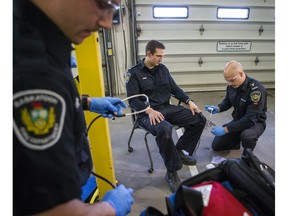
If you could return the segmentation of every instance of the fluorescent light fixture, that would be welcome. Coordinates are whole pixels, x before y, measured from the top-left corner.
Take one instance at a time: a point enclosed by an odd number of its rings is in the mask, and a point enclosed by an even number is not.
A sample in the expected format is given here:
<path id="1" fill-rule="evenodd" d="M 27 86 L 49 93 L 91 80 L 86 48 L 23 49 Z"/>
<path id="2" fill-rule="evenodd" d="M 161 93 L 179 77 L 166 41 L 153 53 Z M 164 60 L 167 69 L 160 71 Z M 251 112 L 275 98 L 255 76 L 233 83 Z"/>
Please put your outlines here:
<path id="1" fill-rule="evenodd" d="M 184 6 L 185 7 L 177 6 L 154 6 L 153 9 L 153 17 L 156 18 L 178 18 L 176 19 L 183 18 L 187 18 L 188 16 L 188 7 Z"/>
<path id="2" fill-rule="evenodd" d="M 249 17 L 249 12 L 250 12 L 249 8 L 223 8 L 225 7 L 221 8 L 219 8 L 221 7 L 217 8 L 217 18 L 220 19 L 248 19 Z"/>

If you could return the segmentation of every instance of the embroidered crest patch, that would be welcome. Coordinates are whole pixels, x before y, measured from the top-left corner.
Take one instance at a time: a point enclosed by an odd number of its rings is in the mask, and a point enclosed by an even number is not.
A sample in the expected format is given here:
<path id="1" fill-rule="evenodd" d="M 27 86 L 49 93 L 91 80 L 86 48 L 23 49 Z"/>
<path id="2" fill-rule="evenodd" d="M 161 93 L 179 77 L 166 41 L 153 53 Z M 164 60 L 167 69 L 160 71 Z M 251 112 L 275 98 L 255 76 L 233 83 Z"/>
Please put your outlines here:
<path id="1" fill-rule="evenodd" d="M 20 141 L 25 147 L 36 150 L 43 150 L 48 148 L 54 145 L 59 139 L 61 135 L 64 123 L 64 119 L 66 110 L 66 104 L 64 100 L 61 96 L 54 92 L 48 90 L 38 89 L 33 90 L 28 90 L 19 92 L 13 95 L 13 128 L 16 135 Z"/>
<path id="2" fill-rule="evenodd" d="M 258 103 L 261 97 L 261 92 L 259 91 L 254 91 L 250 93 L 251 100 L 255 103 L 254 104 Z"/>
<path id="3" fill-rule="evenodd" d="M 125 79 L 127 84 L 129 82 L 131 75 L 130 73 L 127 73 Z"/>

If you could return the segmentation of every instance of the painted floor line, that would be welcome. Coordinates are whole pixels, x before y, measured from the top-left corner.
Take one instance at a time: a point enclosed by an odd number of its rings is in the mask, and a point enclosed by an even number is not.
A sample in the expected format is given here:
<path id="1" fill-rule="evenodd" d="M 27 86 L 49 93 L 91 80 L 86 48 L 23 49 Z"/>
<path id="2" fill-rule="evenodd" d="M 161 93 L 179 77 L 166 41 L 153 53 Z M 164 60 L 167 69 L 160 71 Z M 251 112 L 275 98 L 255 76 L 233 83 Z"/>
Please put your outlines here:
<path id="1" fill-rule="evenodd" d="M 192 166 L 188 166 L 192 177 L 193 176 L 194 176 L 198 174 L 199 172 L 196 165 Z M 179 140 L 179 136 L 180 138 L 183 134 L 182 128 L 177 129 L 176 132 Z M 183 151 L 185 155 L 186 154 L 187 156 L 188 152 L 184 151 Z"/>
<path id="2" fill-rule="evenodd" d="M 193 176 L 194 176 L 198 174 L 199 173 L 196 165 L 192 166 L 188 166 L 192 177 Z"/>

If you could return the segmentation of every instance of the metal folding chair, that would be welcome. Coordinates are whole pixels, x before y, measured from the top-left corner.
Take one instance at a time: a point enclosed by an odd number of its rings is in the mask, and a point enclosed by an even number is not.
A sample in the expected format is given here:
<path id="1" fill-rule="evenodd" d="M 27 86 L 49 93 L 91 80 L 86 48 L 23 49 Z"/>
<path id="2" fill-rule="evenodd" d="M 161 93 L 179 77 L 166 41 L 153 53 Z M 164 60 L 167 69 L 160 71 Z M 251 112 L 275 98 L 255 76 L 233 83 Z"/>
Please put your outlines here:
<path id="1" fill-rule="evenodd" d="M 138 119 L 138 115 L 132 115 L 132 119 L 133 127 L 130 134 L 128 142 L 128 152 L 133 152 L 133 147 L 131 147 L 131 142 L 135 129 L 141 129 L 145 131 L 146 132 L 144 138 L 145 143 L 149 159 L 150 163 L 150 167 L 147 171 L 149 172 L 147 173 L 152 173 L 154 171 L 153 162 L 151 155 L 151 152 L 148 143 L 147 139 L 147 135 L 150 134 L 154 136 L 156 136 L 156 134 L 152 134 L 147 130 L 139 124 Z M 181 128 L 176 125 L 173 125 L 174 129 L 177 130 Z M 182 104 L 180 103 L 182 102 L 178 101 L 178 105 Z M 131 110 L 133 112 L 134 112 L 132 108 Z"/>
<path id="2" fill-rule="evenodd" d="M 147 171 L 149 172 L 147 173 L 152 173 L 154 170 L 153 165 L 153 161 L 151 156 L 151 152 L 149 147 L 147 139 L 147 135 L 151 133 L 148 131 L 143 127 L 139 124 L 138 119 L 138 115 L 132 115 L 132 119 L 133 127 L 131 132 L 130 135 L 128 142 L 128 152 L 133 152 L 133 147 L 131 147 L 131 140 L 133 136 L 135 129 L 141 129 L 145 131 L 146 132 L 144 138 L 145 143 L 149 159 L 150 163 L 150 167 Z M 156 135 L 151 134 L 154 136 Z M 133 110 L 132 111 L 133 113 Z"/>

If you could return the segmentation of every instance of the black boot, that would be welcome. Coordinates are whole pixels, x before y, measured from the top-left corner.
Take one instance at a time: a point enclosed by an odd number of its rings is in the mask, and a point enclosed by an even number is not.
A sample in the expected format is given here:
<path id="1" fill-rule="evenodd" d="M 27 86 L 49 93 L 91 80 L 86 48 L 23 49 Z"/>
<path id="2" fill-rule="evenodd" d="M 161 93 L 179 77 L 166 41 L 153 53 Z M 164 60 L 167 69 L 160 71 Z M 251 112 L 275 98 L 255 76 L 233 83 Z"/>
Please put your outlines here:
<path id="1" fill-rule="evenodd" d="M 177 171 L 170 172 L 168 170 L 165 176 L 165 178 L 169 186 L 171 191 L 173 192 L 171 193 L 175 192 L 181 183 L 181 182 L 178 176 Z"/>
<path id="2" fill-rule="evenodd" d="M 191 166 L 196 165 L 197 161 L 195 157 L 194 156 L 189 154 L 190 155 L 185 155 L 181 149 L 177 149 L 178 154 L 181 160 L 184 165 L 189 165 Z"/>

